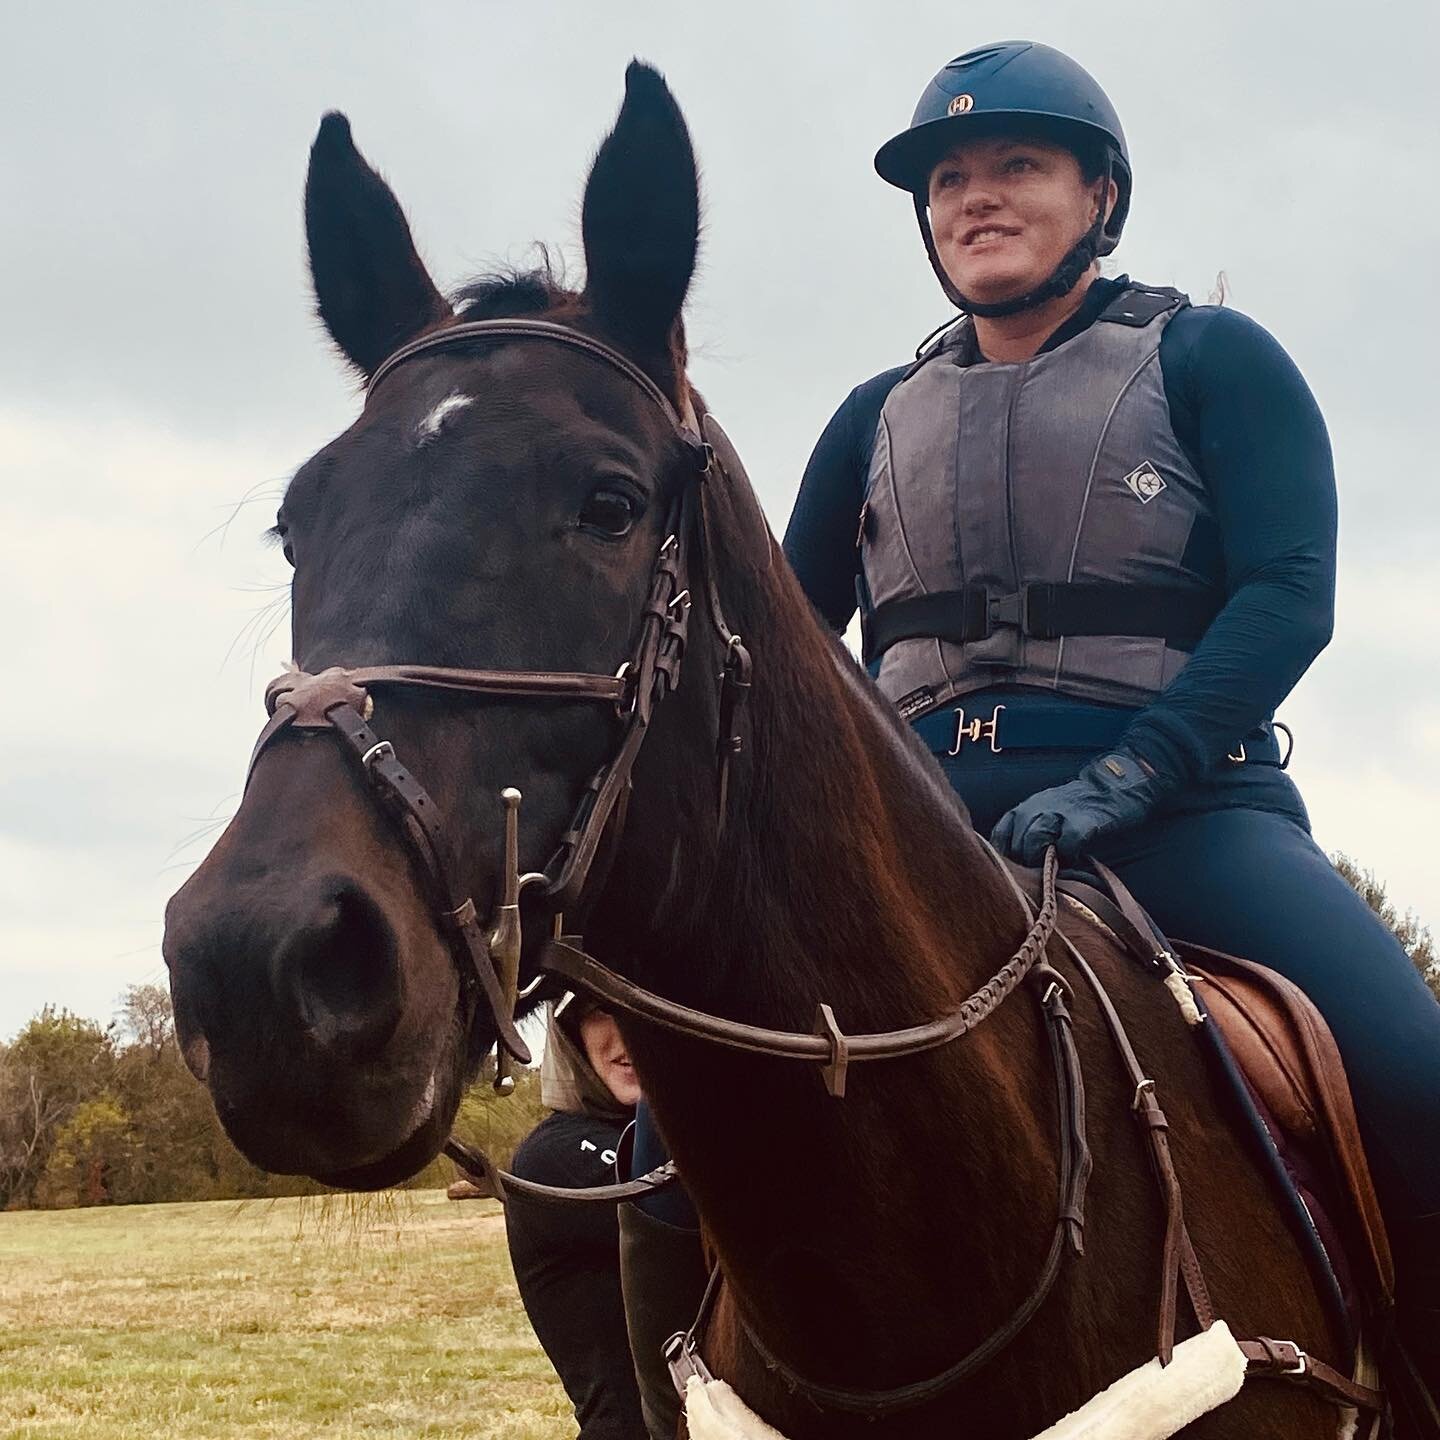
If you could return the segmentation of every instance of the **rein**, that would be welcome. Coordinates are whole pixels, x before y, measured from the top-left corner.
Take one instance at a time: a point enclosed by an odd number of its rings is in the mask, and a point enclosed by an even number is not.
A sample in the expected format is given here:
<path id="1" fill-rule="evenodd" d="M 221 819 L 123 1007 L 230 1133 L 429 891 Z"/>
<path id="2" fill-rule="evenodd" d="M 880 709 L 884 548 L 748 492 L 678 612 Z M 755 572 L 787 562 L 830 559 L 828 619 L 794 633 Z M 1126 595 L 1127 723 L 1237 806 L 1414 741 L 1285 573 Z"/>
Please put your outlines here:
<path id="1" fill-rule="evenodd" d="M 849 1064 L 867 1061 L 894 1060 L 924 1053 L 962 1038 L 990 1016 L 1036 967 L 1054 931 L 1057 917 L 1056 880 L 1057 866 L 1053 846 L 1047 853 L 1043 871 L 1044 903 L 1020 946 L 1003 966 L 950 1014 L 916 1026 L 878 1033 L 847 1035 L 841 1031 L 830 1006 L 820 1002 L 811 1032 L 784 1031 L 740 1023 L 681 1005 L 632 983 L 581 950 L 576 936 L 549 939 L 541 948 L 540 967 L 583 989 L 611 1009 L 620 1010 L 674 1032 L 730 1049 L 758 1054 L 768 1058 L 819 1063 L 827 1091 L 836 1098 L 844 1097 Z M 1046 967 L 1043 972 L 1052 984 L 1059 978 Z"/>

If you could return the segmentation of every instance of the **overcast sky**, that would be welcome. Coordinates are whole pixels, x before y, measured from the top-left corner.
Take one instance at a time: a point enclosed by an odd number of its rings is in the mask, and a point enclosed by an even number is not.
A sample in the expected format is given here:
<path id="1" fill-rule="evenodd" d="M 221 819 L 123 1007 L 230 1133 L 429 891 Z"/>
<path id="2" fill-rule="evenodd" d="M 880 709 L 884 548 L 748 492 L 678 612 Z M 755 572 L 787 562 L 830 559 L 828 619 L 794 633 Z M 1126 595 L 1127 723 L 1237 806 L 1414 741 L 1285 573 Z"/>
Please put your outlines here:
<path id="1" fill-rule="evenodd" d="M 349 422 L 358 402 L 311 317 L 299 205 L 308 145 L 324 110 L 346 110 L 361 148 L 396 187 L 435 278 L 446 288 L 541 239 L 578 253 L 578 195 L 590 156 L 617 111 L 625 62 L 637 52 L 663 69 L 688 117 L 704 173 L 707 224 L 689 315 L 695 378 L 741 450 L 777 530 L 782 530 L 812 441 L 853 384 L 905 358 L 945 313 L 903 197 L 873 176 L 873 150 L 904 123 L 930 75 L 957 52 L 994 39 L 1034 38 L 1070 51 L 1106 86 L 1127 127 L 1137 180 L 1133 213 L 1114 267 L 1206 300 L 1224 270 L 1231 300 L 1278 335 L 1315 388 L 1335 439 L 1341 498 L 1341 578 L 1336 638 L 1280 714 L 1298 734 L 1294 766 L 1321 843 L 1378 870 L 1399 900 L 1440 925 L 1435 835 L 1440 822 L 1440 500 L 1434 483 L 1439 149 L 1432 106 L 1438 47 L 1429 4 L 1010 2 L 1006 3 L 580 3 L 28 4 L 0 8 L 0 609 L 5 631 L 0 781 L 0 1038 L 49 1000 L 105 1020 L 125 984 L 161 980 L 162 908 L 234 805 L 266 680 L 287 658 L 283 560 L 259 542 L 287 474 Z"/>

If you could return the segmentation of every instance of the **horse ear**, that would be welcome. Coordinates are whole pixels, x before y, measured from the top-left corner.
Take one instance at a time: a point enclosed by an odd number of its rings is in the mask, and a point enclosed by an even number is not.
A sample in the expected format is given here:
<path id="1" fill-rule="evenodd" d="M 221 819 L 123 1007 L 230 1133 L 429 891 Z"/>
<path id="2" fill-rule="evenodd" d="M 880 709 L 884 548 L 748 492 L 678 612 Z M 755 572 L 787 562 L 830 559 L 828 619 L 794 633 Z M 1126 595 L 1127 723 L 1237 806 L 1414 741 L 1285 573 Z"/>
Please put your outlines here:
<path id="1" fill-rule="evenodd" d="M 311 152 L 305 191 L 305 218 L 311 270 L 320 319 L 343 353 L 367 377 L 402 343 L 452 313 L 419 258 L 406 218 L 392 190 L 365 161 L 353 143 L 348 118 L 337 112 L 325 114 Z"/>
<path id="2" fill-rule="evenodd" d="M 586 186 L 581 220 L 587 275 L 584 298 L 601 323 L 643 356 L 666 356 L 695 267 L 699 225 L 698 176 L 688 131 L 677 103 L 657 70 L 634 60 L 626 70 L 626 94 L 617 122 L 596 156 Z"/>

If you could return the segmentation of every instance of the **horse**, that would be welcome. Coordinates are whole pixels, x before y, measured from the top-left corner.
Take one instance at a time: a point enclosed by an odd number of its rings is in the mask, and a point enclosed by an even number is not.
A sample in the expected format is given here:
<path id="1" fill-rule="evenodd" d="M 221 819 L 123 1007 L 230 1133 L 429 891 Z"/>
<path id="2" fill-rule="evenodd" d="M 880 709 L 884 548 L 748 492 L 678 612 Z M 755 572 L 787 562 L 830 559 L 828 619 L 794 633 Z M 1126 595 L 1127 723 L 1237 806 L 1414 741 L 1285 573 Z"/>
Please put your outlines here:
<path id="1" fill-rule="evenodd" d="M 370 393 L 354 423 L 296 471 L 275 530 L 293 567 L 293 656 L 311 691 L 282 678 L 235 818 L 168 906 L 164 949 L 183 1052 L 237 1146 L 259 1166 L 358 1189 L 401 1182 L 440 1152 L 464 1088 L 496 1041 L 523 1054 L 499 991 L 536 980 L 557 914 L 608 971 L 681 1007 L 770 1031 L 822 1032 L 830 1084 L 781 1056 L 716 1047 L 690 1031 L 623 1014 L 622 1032 L 723 1276 L 700 1347 L 708 1369 L 793 1440 L 906 1440 L 947 1427 L 1003 1440 L 1033 1435 L 1156 1354 L 1156 1314 L 1174 1218 L 1156 1196 L 1154 1144 L 1138 1125 L 1161 1094 L 1188 1227 L 1214 1309 L 1236 1333 L 1282 1335 L 1341 1368 L 1347 1343 L 1222 1087 L 1173 1003 L 1109 932 L 1071 910 L 1037 931 L 1044 903 L 992 856 L 929 754 L 807 604 L 737 463 L 691 433 L 705 406 L 688 382 L 682 310 L 696 262 L 701 217 L 696 163 L 682 113 L 659 73 L 637 62 L 583 190 L 584 288 L 571 290 L 546 269 L 481 281 L 447 302 L 424 267 L 396 195 L 359 154 L 344 116 L 326 116 L 311 151 L 304 210 L 318 317 Z M 848 1032 L 890 1032 L 957 1012 L 1036 937 L 1049 987 L 1041 1005 L 1018 993 L 954 1041 L 836 1073 Z M 1329 1434 L 1337 1414 L 1326 1398 L 1300 1386 L 1248 1385 L 1186 1434 L 1278 1440 Z M 1083 1226 L 1055 1218 L 1067 1119 L 1056 1034 L 1084 1059 L 1091 1170 Z M 902 1390 L 1008 1330 L 986 1362 L 920 1404 L 870 1413 L 816 1401 L 817 1392 Z M 499 980 L 474 941 L 483 916 L 509 921 L 515 973 Z M 1097 973 L 1151 1083 L 1119 1063 L 1101 997 L 1079 975 Z M 1068 1242 L 1047 1294 L 1015 1325 L 1058 1234 Z M 1180 1334 L 1202 1323 L 1179 1299 Z"/>

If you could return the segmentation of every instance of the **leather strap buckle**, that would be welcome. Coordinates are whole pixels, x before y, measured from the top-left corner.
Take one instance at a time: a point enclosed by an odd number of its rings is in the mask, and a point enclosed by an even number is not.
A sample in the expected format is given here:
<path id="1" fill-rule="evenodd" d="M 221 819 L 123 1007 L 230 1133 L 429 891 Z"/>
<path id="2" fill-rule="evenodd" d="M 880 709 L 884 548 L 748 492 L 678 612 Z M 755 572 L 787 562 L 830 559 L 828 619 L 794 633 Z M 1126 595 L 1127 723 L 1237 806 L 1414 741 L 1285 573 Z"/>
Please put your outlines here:
<path id="1" fill-rule="evenodd" d="M 389 740 L 380 740 L 368 748 L 361 757 L 361 765 L 367 773 L 376 762 L 383 759 L 393 760 L 396 758 L 393 746 Z"/>
<path id="2" fill-rule="evenodd" d="M 1272 1353 L 1277 1366 L 1283 1364 L 1285 1368 L 1276 1370 L 1277 1375 L 1288 1377 L 1301 1377 L 1307 1374 L 1309 1367 L 1309 1356 L 1295 1341 L 1281 1339 L 1268 1339 L 1263 1342 Z M 1293 1353 L 1295 1359 L 1291 1363 L 1287 1351 Z"/>
<path id="3" fill-rule="evenodd" d="M 978 716 L 967 722 L 963 707 L 958 707 L 955 711 L 957 725 L 954 745 L 947 753 L 951 756 L 957 756 L 966 742 L 979 743 L 982 739 L 988 740 L 992 753 L 1002 753 L 1003 748 L 998 741 L 998 717 L 1007 707 L 997 703 L 989 719 L 982 719 Z"/>

